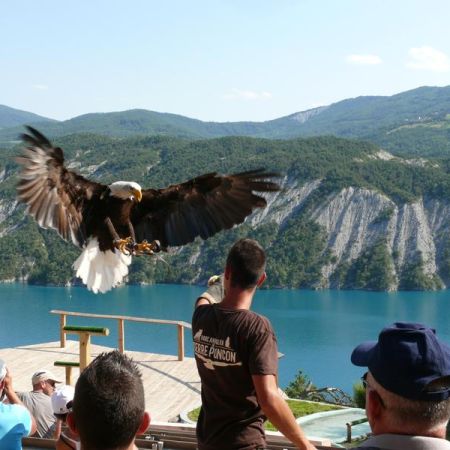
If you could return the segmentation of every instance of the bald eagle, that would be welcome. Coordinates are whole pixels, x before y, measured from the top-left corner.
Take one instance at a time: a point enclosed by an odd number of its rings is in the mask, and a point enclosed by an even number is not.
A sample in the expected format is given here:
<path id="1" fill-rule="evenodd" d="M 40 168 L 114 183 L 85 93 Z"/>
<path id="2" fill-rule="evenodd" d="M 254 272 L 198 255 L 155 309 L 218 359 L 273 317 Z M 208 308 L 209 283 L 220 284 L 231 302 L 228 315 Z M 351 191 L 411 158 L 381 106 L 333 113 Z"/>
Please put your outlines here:
<path id="1" fill-rule="evenodd" d="M 222 176 L 215 173 L 204 174 L 188 181 L 161 189 L 144 189 L 136 182 L 118 181 L 108 185 L 89 180 L 65 167 L 62 149 L 53 146 L 49 140 L 34 128 L 27 126 L 28 134 L 21 135 L 25 145 L 21 155 L 15 160 L 22 165 L 17 191 L 17 198 L 28 206 L 27 211 L 41 227 L 55 229 L 64 240 L 72 242 L 83 250 L 73 265 L 77 275 L 95 293 L 103 293 L 120 284 L 127 274 L 132 255 L 153 254 L 172 246 L 181 246 L 193 241 L 197 236 L 206 239 L 223 229 L 228 229 L 242 222 L 254 209 L 266 207 L 266 200 L 255 192 L 274 192 L 279 190 L 278 184 L 270 180 L 277 176 L 262 169 Z"/>

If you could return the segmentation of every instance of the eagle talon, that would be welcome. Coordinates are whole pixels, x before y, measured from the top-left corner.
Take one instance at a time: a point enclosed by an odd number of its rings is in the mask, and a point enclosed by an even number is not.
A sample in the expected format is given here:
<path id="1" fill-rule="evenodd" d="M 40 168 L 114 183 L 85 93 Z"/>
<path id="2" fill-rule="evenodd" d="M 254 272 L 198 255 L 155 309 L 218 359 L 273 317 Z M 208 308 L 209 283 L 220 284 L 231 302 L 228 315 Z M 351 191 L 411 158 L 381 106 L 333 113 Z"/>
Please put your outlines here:
<path id="1" fill-rule="evenodd" d="M 146 254 L 148 255 L 152 255 L 161 251 L 161 246 L 159 241 L 155 240 L 150 243 L 145 240 L 140 243 L 141 244 L 136 244 L 134 249 L 136 255 L 142 255 Z"/>
<path id="2" fill-rule="evenodd" d="M 131 237 L 127 237 L 126 239 L 117 239 L 113 241 L 114 246 L 122 253 L 127 256 L 134 255 L 135 253 L 136 244 L 135 243 Z"/>

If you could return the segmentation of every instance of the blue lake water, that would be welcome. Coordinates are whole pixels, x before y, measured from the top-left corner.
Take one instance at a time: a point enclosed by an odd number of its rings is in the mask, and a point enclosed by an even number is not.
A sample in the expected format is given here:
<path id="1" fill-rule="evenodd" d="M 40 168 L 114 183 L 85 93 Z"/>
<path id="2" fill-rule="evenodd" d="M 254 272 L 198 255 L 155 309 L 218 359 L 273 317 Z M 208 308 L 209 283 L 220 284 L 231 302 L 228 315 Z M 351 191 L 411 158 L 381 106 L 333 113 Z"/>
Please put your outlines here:
<path id="1" fill-rule="evenodd" d="M 286 355 L 280 359 L 280 383 L 283 388 L 293 379 L 298 369 L 302 369 L 318 387 L 329 386 L 339 387 L 350 393 L 354 384 L 365 370 L 350 365 L 349 356 L 354 346 L 365 340 L 375 340 L 382 327 L 395 321 L 413 321 L 425 323 L 436 328 L 439 336 L 450 343 L 450 291 L 388 293 L 353 291 L 259 290 L 255 297 L 252 309 L 270 318 L 278 338 L 279 350 Z M 95 295 L 82 288 L 36 287 L 18 284 L 0 284 L 0 302 L 3 311 L 0 316 L 0 348 L 59 340 L 59 316 L 49 314 L 50 309 L 57 309 L 105 314 L 119 314 L 143 317 L 190 321 L 194 300 L 205 289 L 195 286 L 167 285 L 141 286 L 125 286 L 103 295 Z M 177 348 L 176 328 L 172 326 L 125 323 L 125 349 L 171 354 L 176 354 Z M 68 318 L 68 324 L 109 326 L 111 333 L 109 337 L 97 337 L 92 342 L 113 347 L 117 346 L 117 321 L 92 319 Z M 192 350 L 189 329 L 185 337 L 186 354 L 192 357 Z"/>

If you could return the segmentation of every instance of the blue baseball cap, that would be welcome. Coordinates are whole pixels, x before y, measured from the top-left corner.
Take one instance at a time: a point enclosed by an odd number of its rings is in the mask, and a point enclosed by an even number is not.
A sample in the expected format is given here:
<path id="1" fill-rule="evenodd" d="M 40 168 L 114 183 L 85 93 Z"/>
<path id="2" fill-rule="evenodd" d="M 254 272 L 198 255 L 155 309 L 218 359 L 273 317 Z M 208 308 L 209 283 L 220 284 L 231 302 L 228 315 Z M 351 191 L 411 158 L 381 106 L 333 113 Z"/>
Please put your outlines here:
<path id="1" fill-rule="evenodd" d="M 365 342 L 357 346 L 352 352 L 351 360 L 354 365 L 367 367 L 377 382 L 387 390 L 406 398 L 414 400 L 430 400 L 435 401 L 444 400 L 450 397 L 450 384 L 431 390 L 426 388 L 430 383 L 444 377 L 450 376 L 450 348 L 436 337 L 435 330 L 422 324 L 415 323 L 397 322 L 383 329 L 379 335 L 378 341 Z"/>

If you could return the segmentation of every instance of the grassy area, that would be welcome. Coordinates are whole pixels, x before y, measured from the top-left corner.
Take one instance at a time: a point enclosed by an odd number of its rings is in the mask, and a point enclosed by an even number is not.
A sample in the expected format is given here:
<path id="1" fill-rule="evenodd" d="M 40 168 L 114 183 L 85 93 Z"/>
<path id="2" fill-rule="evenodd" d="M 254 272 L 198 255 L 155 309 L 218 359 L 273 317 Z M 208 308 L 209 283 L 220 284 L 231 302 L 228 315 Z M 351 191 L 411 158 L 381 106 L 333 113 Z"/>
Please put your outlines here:
<path id="1" fill-rule="evenodd" d="M 321 412 L 334 410 L 341 409 L 340 407 L 333 405 L 329 405 L 321 403 L 311 402 L 299 400 L 287 400 L 288 405 L 296 418 L 302 417 L 311 414 Z M 200 408 L 196 408 L 188 413 L 188 418 L 193 421 L 197 421 L 200 410 Z M 276 428 L 268 421 L 265 425 L 266 430 L 276 431 Z"/>

